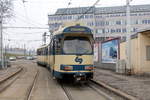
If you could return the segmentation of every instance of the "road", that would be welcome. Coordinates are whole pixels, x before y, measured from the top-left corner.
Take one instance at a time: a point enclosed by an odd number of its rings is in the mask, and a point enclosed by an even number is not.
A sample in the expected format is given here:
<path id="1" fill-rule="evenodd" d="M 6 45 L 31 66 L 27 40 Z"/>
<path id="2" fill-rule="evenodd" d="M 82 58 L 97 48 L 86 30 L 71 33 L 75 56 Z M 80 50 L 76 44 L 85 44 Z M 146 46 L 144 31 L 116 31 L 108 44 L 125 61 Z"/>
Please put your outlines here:
<path id="1" fill-rule="evenodd" d="M 109 95 L 109 94 L 104 92 L 98 87 L 91 83 L 85 84 L 73 84 L 72 82 L 68 81 L 57 81 L 57 80 L 52 78 L 50 73 L 46 68 L 39 66 L 34 62 L 36 61 L 22 60 L 16 60 L 18 61 L 12 63 L 15 65 L 18 65 L 23 67 L 23 71 L 19 74 L 19 76 L 9 87 L 0 93 L 0 100 L 121 100 L 123 99 L 118 99 L 114 96 Z"/>

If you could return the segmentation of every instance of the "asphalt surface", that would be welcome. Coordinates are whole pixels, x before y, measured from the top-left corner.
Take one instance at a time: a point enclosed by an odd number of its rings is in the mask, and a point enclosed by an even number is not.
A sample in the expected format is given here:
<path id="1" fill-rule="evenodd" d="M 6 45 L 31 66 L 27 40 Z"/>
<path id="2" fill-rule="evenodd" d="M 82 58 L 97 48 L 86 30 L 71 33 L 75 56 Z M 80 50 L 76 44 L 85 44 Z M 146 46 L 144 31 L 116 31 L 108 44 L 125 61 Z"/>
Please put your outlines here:
<path id="1" fill-rule="evenodd" d="M 68 100 L 67 96 L 64 94 L 64 92 L 60 86 L 57 82 L 57 80 L 53 80 L 51 76 L 50 75 L 49 71 L 45 68 L 41 67 L 39 67 L 39 75 L 36 77 L 38 77 L 33 89 L 30 99 L 31 100 Z"/>
<path id="2" fill-rule="evenodd" d="M 8 88 L 1 92 L 0 93 L 0 100 L 119 100 L 114 98 L 113 98 L 99 89 L 98 88 L 98 87 L 93 88 L 94 85 L 90 86 L 92 84 L 75 84 L 70 81 L 61 81 L 61 82 L 55 79 L 53 79 L 50 73 L 46 68 L 39 66 L 34 62 L 36 61 L 28 60 L 18 60 L 14 62 L 13 61 L 13 65 L 17 65 L 23 67 L 23 71 L 19 74 L 19 76 Z"/>
<path id="3" fill-rule="evenodd" d="M 98 82 L 102 82 L 114 88 L 123 92 L 132 96 L 136 97 L 136 100 L 150 100 L 150 77 L 148 76 L 134 76 L 136 75 L 129 76 L 115 73 L 115 72 L 108 70 L 100 69 L 96 69 L 94 77 L 94 81 L 95 80 Z"/>
<path id="4" fill-rule="evenodd" d="M 26 100 L 28 93 L 28 92 L 31 87 L 31 85 L 33 81 L 37 71 L 37 68 L 33 68 L 36 66 L 32 66 L 34 65 L 30 62 L 24 61 L 19 61 L 15 64 L 22 65 L 20 66 L 24 67 L 24 72 L 23 70 L 22 74 L 20 74 L 19 78 L 15 79 L 17 80 L 11 84 L 6 90 L 1 92 L 0 95 L 0 100 Z"/>

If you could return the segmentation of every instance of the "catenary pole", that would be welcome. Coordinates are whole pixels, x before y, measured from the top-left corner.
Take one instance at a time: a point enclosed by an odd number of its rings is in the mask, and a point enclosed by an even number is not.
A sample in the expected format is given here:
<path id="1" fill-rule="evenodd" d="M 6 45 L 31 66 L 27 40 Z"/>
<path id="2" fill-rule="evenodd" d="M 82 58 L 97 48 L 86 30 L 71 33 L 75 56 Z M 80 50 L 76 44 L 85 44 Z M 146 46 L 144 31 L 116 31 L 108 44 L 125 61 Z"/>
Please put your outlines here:
<path id="1" fill-rule="evenodd" d="M 132 70 L 131 65 L 131 36 L 130 38 L 131 34 L 131 28 L 130 15 L 130 0 L 126 0 L 126 16 L 127 20 L 126 31 L 127 31 L 126 36 L 126 67 L 130 72 Z"/>
<path id="2" fill-rule="evenodd" d="M 1 67 L 4 68 L 4 62 L 3 49 L 3 14 L 2 5 L 0 8 L 1 8 L 0 11 L 0 47 L 1 53 L 0 51 L 1 61 Z"/>

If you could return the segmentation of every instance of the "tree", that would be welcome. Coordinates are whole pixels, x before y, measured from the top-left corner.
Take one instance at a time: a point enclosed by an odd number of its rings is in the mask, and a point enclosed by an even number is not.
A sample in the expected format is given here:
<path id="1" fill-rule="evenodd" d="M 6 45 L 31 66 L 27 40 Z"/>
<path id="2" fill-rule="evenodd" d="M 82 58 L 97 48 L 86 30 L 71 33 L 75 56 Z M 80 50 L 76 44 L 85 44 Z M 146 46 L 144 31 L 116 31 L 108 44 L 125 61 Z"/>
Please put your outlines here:
<path id="1" fill-rule="evenodd" d="M 2 19 L 8 18 L 12 16 L 13 14 L 13 9 L 12 11 L 13 5 L 13 3 L 11 3 L 15 0 L 0 0 L 0 17 L 2 17 Z"/>
<path id="2" fill-rule="evenodd" d="M 13 8 L 12 4 L 13 0 L 0 0 L 0 56 L 1 62 L 1 66 L 3 69 L 5 65 L 4 61 L 3 48 L 3 23 L 5 20 L 5 18 L 8 18 L 12 16 L 12 6 Z"/>

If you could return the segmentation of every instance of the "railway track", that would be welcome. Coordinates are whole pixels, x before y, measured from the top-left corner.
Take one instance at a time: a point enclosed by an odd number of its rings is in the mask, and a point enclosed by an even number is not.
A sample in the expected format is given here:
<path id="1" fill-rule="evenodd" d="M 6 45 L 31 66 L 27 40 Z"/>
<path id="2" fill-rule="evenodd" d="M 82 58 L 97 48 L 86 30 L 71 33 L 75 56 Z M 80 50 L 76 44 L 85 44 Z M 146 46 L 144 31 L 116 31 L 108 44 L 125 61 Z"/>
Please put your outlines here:
<path id="1" fill-rule="evenodd" d="M 100 100 L 133 100 L 135 99 L 130 99 L 127 97 L 123 97 L 125 96 L 120 95 L 113 91 L 111 91 L 108 89 L 104 87 L 100 84 L 92 80 L 90 81 L 88 82 L 90 83 L 77 85 L 75 84 L 70 84 L 72 85 L 68 84 L 62 82 L 64 81 L 58 81 L 58 82 L 62 89 L 67 99 L 65 100 L 90 100 L 92 99 L 88 99 L 91 98 L 87 96 L 87 98 L 86 99 L 82 98 L 77 98 L 75 97 L 80 97 L 86 95 L 86 93 L 92 95 L 90 94 L 94 94 L 93 99 L 92 100 L 96 100 L 98 99 L 94 97 L 100 97 L 105 98 Z M 34 99 L 31 97 L 35 96 L 34 94 L 37 82 L 37 79 L 39 75 L 39 71 L 38 70 L 35 76 L 34 80 L 28 93 L 27 98 L 26 100 L 30 100 Z M 52 80 L 55 81 L 57 80 Z M 91 92 L 88 92 L 89 91 Z"/>
<path id="2" fill-rule="evenodd" d="M 65 85 L 61 82 L 59 82 L 61 86 L 61 87 L 63 90 L 68 99 L 69 100 L 91 100 L 90 94 L 92 96 L 91 94 L 95 94 L 94 95 L 92 98 L 93 100 L 97 100 L 96 96 L 97 97 L 103 98 L 100 100 L 129 100 L 124 98 L 123 98 L 119 96 L 114 93 L 112 93 L 112 91 L 105 90 L 104 87 L 102 90 L 102 87 L 101 87 L 97 84 L 94 82 L 90 81 L 89 83 L 85 84 L 72 85 L 70 86 Z M 86 97 L 82 97 L 80 96 L 88 96 Z M 77 97 L 81 97 L 81 98 L 75 98 Z M 75 94 L 76 93 L 78 94 Z"/>
<path id="3" fill-rule="evenodd" d="M 28 93 L 27 98 L 26 100 L 31 100 L 32 96 L 33 96 L 33 92 L 35 88 L 37 80 L 39 74 L 39 70 L 38 69 L 34 79 L 30 89 Z"/>
<path id="4" fill-rule="evenodd" d="M 0 81 L 0 93 L 4 91 L 6 89 L 14 82 L 18 79 L 20 75 L 22 75 L 25 71 L 25 69 L 21 68 L 19 68 L 19 69 L 13 72 L 2 79 Z"/>
<path id="5" fill-rule="evenodd" d="M 65 87 L 62 83 L 61 86 L 65 94 L 68 99 L 69 100 L 74 100 L 70 93 Z"/>
<path id="6" fill-rule="evenodd" d="M 91 83 L 87 84 L 87 86 L 96 91 L 98 94 L 103 95 L 106 99 L 107 97 L 107 100 L 116 100 L 116 98 L 114 99 L 114 97 L 113 97 L 105 91 L 106 92 L 102 91 L 103 89 L 98 85 L 93 82 L 89 82 Z"/>

